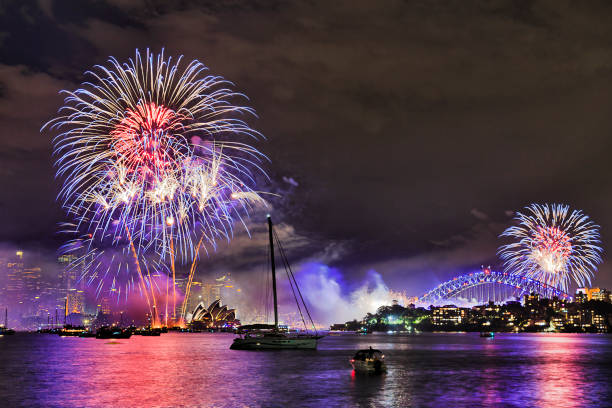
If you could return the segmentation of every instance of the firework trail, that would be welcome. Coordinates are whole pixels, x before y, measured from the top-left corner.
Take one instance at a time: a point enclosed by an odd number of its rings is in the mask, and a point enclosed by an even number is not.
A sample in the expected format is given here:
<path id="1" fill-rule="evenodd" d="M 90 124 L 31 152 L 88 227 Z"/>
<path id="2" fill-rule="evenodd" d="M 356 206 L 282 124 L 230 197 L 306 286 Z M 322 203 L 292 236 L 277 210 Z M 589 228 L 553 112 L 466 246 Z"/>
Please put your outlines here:
<path id="1" fill-rule="evenodd" d="M 600 242 L 599 226 L 593 223 L 590 218 L 579 210 L 570 211 L 569 206 L 558 204 L 533 204 L 525 208 L 525 213 L 517 212 L 515 219 L 519 225 L 508 227 L 500 236 L 514 239 L 512 243 L 501 246 L 498 253 L 503 261 L 506 272 L 527 276 L 567 292 L 573 280 L 579 287 L 589 283 L 598 264 L 602 262 Z"/>
<path id="2" fill-rule="evenodd" d="M 181 60 L 148 51 L 143 55 L 137 50 L 134 58 L 123 64 L 111 57 L 107 66 L 95 66 L 93 71 L 85 72 L 90 79 L 75 91 L 64 91 L 66 97 L 57 117 L 42 127 L 58 132 L 54 139 L 56 175 L 63 183 L 58 199 L 72 221 L 64 229 L 77 237 L 64 248 L 78 248 L 80 259 L 88 253 L 98 254 L 110 247 L 132 250 L 135 259 L 156 252 L 162 259 L 171 256 L 173 274 L 175 254 L 183 262 L 193 260 L 202 240 L 213 247 L 218 239 L 231 239 L 235 221 L 244 223 L 244 218 L 253 207 L 263 202 L 260 193 L 254 190 L 257 178 L 266 176 L 259 164 L 267 158 L 247 142 L 263 138 L 258 132 L 249 127 L 243 118 L 255 115 L 251 108 L 235 105 L 234 101 L 247 97 L 230 89 L 232 84 L 221 77 L 206 74 L 207 68 L 197 60 L 182 66 Z M 144 281 L 143 273 L 139 271 L 141 285 Z"/>

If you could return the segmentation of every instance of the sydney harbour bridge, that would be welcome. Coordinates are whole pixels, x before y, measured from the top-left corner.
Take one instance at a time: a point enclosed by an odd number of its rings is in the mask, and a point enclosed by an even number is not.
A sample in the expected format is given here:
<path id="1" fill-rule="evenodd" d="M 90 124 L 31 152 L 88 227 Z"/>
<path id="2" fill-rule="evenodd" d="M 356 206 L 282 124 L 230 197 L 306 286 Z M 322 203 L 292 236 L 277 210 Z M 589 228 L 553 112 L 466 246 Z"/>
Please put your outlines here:
<path id="1" fill-rule="evenodd" d="M 498 303 L 517 299 L 527 294 L 536 293 L 543 297 L 551 298 L 556 296 L 560 299 L 571 299 L 568 294 L 556 288 L 536 280 L 520 275 L 494 271 L 489 268 L 482 268 L 481 271 L 461 275 L 440 284 L 416 300 L 420 305 L 441 305 L 453 303 L 458 304 L 482 304 L 491 301 Z"/>

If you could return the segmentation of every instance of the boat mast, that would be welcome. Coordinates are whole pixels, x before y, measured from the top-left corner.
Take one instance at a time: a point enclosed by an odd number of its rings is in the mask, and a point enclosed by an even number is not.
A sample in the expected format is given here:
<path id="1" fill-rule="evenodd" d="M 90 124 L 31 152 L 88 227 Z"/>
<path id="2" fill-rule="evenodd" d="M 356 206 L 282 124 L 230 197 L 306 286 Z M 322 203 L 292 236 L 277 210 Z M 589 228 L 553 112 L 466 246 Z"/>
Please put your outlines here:
<path id="1" fill-rule="evenodd" d="M 4 327 L 7 328 L 8 328 L 8 308 L 5 308 L 5 323 Z"/>
<path id="2" fill-rule="evenodd" d="M 268 213 L 267 217 L 269 230 L 269 238 L 271 261 L 272 281 L 273 295 L 274 305 L 274 309 L 275 329 L 278 329 L 278 311 L 277 298 L 276 277 L 275 264 L 274 249 L 273 234 L 271 217 Z"/>

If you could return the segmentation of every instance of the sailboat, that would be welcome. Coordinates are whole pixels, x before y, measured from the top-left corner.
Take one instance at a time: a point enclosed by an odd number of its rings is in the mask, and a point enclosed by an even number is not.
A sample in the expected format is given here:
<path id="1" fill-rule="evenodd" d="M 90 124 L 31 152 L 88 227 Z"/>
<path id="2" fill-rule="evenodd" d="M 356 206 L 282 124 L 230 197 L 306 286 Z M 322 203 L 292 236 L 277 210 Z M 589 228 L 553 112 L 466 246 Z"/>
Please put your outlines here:
<path id="1" fill-rule="evenodd" d="M 239 337 L 235 338 L 230 348 L 234 350 L 286 349 L 316 349 L 318 340 L 323 337 L 316 332 L 316 329 L 285 255 L 281 244 L 277 236 L 276 238 L 280 250 L 280 254 L 284 261 L 288 276 L 290 285 L 299 311 L 305 326 L 306 324 L 300 305 L 300 300 L 316 334 L 311 334 L 289 333 L 288 330 L 279 329 L 278 312 L 274 242 L 275 235 L 270 214 L 267 217 L 269 237 L 270 255 L 272 278 L 272 286 L 274 306 L 274 325 L 259 325 L 241 326 L 238 330 Z M 299 302 L 296 292 L 299 296 Z"/>
<path id="2" fill-rule="evenodd" d="M 6 308 L 5 311 L 5 321 L 4 326 L 0 326 L 0 335 L 11 335 L 15 334 L 15 330 L 11 329 L 8 328 L 8 308 Z"/>

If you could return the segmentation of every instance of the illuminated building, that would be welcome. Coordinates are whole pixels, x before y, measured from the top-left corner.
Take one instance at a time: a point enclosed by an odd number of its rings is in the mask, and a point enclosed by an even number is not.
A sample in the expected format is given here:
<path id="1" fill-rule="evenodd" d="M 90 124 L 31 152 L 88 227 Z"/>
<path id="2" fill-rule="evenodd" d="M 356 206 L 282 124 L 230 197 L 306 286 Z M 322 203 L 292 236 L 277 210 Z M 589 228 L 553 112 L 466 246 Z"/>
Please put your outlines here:
<path id="1" fill-rule="evenodd" d="M 216 283 L 215 284 L 205 283 L 207 284 L 202 284 L 201 295 L 202 296 L 201 301 L 205 304 L 210 304 L 215 301 L 221 299 L 221 285 Z"/>
<path id="2" fill-rule="evenodd" d="M 605 289 L 596 288 L 592 288 L 589 292 L 590 298 L 590 300 L 602 301 L 610 303 L 610 291 L 609 291 Z"/>
<path id="3" fill-rule="evenodd" d="M 593 311 L 591 313 L 591 324 L 598 333 L 606 333 L 607 331 L 607 324 L 605 316 L 604 316 Z"/>
<path id="4" fill-rule="evenodd" d="M 436 307 L 432 308 L 432 321 L 435 326 L 453 325 L 457 325 L 461 324 L 466 317 L 466 309 L 457 307 L 453 305 L 448 305 L 441 307 Z"/>
<path id="5" fill-rule="evenodd" d="M 551 325 L 554 329 L 558 330 L 562 330 L 565 328 L 566 320 L 564 317 L 553 317 L 551 320 Z"/>
<path id="6" fill-rule="evenodd" d="M 526 308 L 530 310 L 531 313 L 535 313 L 538 310 L 540 301 L 540 295 L 536 293 L 532 293 L 524 296 L 524 304 Z"/>
<path id="7" fill-rule="evenodd" d="M 560 300 L 559 298 L 555 296 L 552 300 L 551 305 L 552 309 L 556 312 L 565 313 L 567 313 L 566 304 L 567 306 L 567 301 L 565 300 Z"/>
<path id="8" fill-rule="evenodd" d="M 592 292 L 591 297 L 592 295 L 592 300 L 604 301 L 609 303 L 610 301 L 610 292 L 604 289 L 599 289 L 599 287 L 597 291 Z"/>
<path id="9" fill-rule="evenodd" d="M 575 295 L 575 299 L 577 303 L 583 303 L 589 300 L 590 300 L 589 288 L 578 288 L 576 291 Z"/>
<path id="10" fill-rule="evenodd" d="M 236 320 L 234 309 L 228 309 L 227 306 L 222 306 L 220 300 L 216 300 L 207 307 L 202 301 L 197 305 L 193 312 L 189 321 L 189 326 L 196 329 L 231 327 L 239 326 L 240 322 Z"/>
<path id="11" fill-rule="evenodd" d="M 23 251 L 17 251 L 14 257 L 8 261 L 6 266 L 7 270 L 6 295 L 11 300 L 15 302 L 22 302 L 24 297 L 24 287 L 23 272 L 24 268 L 23 255 Z"/>
<path id="12" fill-rule="evenodd" d="M 100 300 L 100 304 L 96 305 L 98 306 L 98 312 L 103 314 L 106 315 L 110 315 L 112 312 L 111 304 L 110 303 L 110 299 L 107 297 L 102 297 Z"/>
<path id="13" fill-rule="evenodd" d="M 65 298 L 69 289 L 74 288 L 74 284 L 76 281 L 76 268 L 70 268 L 70 265 L 77 257 L 71 254 L 66 254 L 58 257 L 58 263 L 60 264 L 60 268 L 58 276 L 59 284 L 59 295 L 61 298 Z"/>
<path id="14" fill-rule="evenodd" d="M 83 291 L 78 290 L 74 289 L 68 290 L 66 301 L 66 307 L 65 314 L 67 315 L 75 313 L 80 314 L 84 314 L 85 303 L 85 299 Z"/>
<path id="15" fill-rule="evenodd" d="M 23 268 L 23 275 L 24 289 L 31 295 L 39 295 L 41 288 L 41 277 L 42 271 L 40 267 L 33 267 L 29 268 Z"/>
<path id="16" fill-rule="evenodd" d="M 576 315 L 572 316 L 572 322 L 575 326 L 579 326 L 583 331 L 588 332 L 593 332 L 604 333 L 608 331 L 606 317 L 599 312 L 591 309 L 583 308 Z"/>
<path id="17" fill-rule="evenodd" d="M 0 305 L 1 307 L 2 300 L 6 299 L 7 294 L 6 293 L 7 287 L 6 289 L 7 281 L 7 272 L 6 268 L 7 264 L 7 259 L 3 257 L 0 256 Z"/>
<path id="18" fill-rule="evenodd" d="M 581 303 L 588 301 L 594 300 L 598 301 L 611 302 L 610 291 L 599 288 L 578 288 L 576 292 L 575 297 L 576 302 Z"/>
<path id="19" fill-rule="evenodd" d="M 193 310 L 201 303 L 208 305 L 213 304 L 213 302 L 221 300 L 231 300 L 234 294 L 242 291 L 235 286 L 230 273 L 227 274 L 215 279 L 214 283 L 206 283 L 195 281 L 192 282 L 192 287 L 190 297 L 187 301 L 186 310 Z"/>

